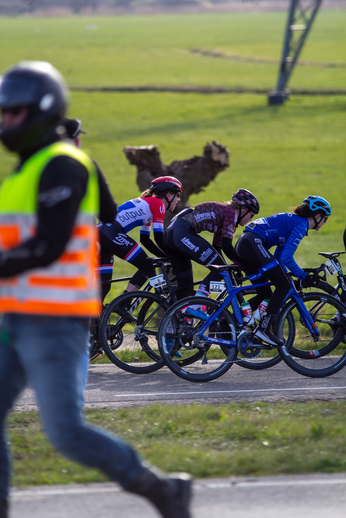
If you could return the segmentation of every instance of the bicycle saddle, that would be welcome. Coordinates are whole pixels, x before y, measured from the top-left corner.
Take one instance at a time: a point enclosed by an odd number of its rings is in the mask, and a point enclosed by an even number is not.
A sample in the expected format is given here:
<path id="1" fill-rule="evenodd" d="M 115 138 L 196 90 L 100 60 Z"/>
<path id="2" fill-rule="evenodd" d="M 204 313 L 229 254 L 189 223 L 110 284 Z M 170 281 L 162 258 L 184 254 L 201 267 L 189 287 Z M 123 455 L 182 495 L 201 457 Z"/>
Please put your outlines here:
<path id="1" fill-rule="evenodd" d="M 340 251 L 338 252 L 329 252 L 331 253 L 325 252 L 319 252 L 318 254 L 323 256 L 328 259 L 334 258 L 337 257 L 342 254 L 345 254 L 345 251 Z"/>

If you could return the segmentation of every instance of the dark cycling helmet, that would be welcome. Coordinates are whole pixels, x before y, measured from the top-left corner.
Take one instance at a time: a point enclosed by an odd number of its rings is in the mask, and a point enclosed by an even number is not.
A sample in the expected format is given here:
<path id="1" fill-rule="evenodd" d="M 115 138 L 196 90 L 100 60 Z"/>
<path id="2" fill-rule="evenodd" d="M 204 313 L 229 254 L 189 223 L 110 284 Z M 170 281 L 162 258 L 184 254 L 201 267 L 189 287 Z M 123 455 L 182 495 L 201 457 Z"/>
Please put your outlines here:
<path id="1" fill-rule="evenodd" d="M 248 190 L 243 188 L 241 188 L 232 195 L 232 200 L 234 201 L 241 206 L 243 205 L 244 206 L 248 208 L 248 210 L 254 214 L 258 214 L 260 209 L 260 205 L 258 200 L 255 195 Z"/>
<path id="2" fill-rule="evenodd" d="M 21 152 L 30 150 L 43 145 L 51 139 L 60 120 L 64 116 L 67 106 L 67 89 L 63 78 L 60 74 L 50 63 L 37 61 L 23 61 L 6 71 L 0 79 L 0 109 L 14 109 L 22 107 L 28 107 L 28 115 L 20 125 L 12 129 L 4 129 L 0 127 L 0 138 L 4 145 L 11 151 Z"/>
<path id="3" fill-rule="evenodd" d="M 310 196 L 309 196 L 303 200 L 302 204 L 310 209 L 311 213 L 316 214 L 321 214 L 326 216 L 330 216 L 331 214 L 331 207 L 328 201 L 322 197 L 313 195 L 312 195 Z"/>
<path id="4" fill-rule="evenodd" d="M 153 179 L 151 184 L 150 189 L 152 189 L 159 192 L 165 192 L 169 191 L 171 192 L 178 193 L 183 191 L 183 187 L 180 181 L 176 178 L 172 176 L 162 176 L 157 178 Z"/>

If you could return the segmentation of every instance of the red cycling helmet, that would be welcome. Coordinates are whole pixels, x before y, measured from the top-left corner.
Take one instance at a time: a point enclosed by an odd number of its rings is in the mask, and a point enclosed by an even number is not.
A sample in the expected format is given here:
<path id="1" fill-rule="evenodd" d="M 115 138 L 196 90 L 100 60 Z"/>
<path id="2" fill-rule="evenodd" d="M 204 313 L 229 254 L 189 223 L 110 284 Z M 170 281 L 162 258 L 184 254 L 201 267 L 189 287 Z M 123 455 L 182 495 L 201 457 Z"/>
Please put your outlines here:
<path id="1" fill-rule="evenodd" d="M 241 206 L 245 206 L 248 210 L 254 214 L 258 214 L 260 209 L 260 205 L 258 200 L 255 195 L 248 190 L 243 188 L 241 188 L 232 195 L 232 200 L 239 204 Z"/>
<path id="2" fill-rule="evenodd" d="M 183 191 L 183 187 L 180 181 L 176 178 L 172 176 L 162 176 L 157 178 L 153 179 L 151 184 L 150 189 L 152 189 L 159 192 L 165 192 L 169 191 L 175 193 L 179 193 Z"/>

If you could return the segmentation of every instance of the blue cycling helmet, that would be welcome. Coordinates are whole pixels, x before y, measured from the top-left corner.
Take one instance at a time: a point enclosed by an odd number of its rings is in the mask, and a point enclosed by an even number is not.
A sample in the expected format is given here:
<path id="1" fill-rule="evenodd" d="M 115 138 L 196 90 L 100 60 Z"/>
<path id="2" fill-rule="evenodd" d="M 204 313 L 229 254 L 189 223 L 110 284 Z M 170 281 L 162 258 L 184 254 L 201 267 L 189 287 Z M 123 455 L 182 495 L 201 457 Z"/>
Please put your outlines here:
<path id="1" fill-rule="evenodd" d="M 313 214 L 321 214 L 326 216 L 330 216 L 331 214 L 331 206 L 327 200 L 322 197 L 313 195 L 311 195 L 304 199 L 303 203 L 301 204 L 307 207 L 308 207 Z"/>

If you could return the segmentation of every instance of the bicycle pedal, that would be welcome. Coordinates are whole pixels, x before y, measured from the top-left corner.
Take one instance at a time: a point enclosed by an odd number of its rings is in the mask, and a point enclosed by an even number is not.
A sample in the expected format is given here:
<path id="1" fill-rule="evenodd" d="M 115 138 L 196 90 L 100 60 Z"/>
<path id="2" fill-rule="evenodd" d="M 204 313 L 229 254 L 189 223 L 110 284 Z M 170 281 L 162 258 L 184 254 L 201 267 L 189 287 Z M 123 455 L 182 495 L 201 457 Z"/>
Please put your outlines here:
<path id="1" fill-rule="evenodd" d="M 93 360 L 101 358 L 103 356 L 103 352 L 102 350 L 98 350 L 94 352 L 93 352 L 91 356 L 89 357 L 89 361 L 93 361 Z"/>

